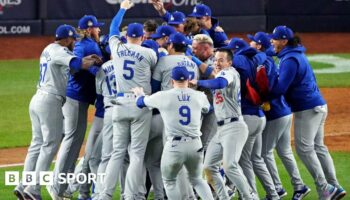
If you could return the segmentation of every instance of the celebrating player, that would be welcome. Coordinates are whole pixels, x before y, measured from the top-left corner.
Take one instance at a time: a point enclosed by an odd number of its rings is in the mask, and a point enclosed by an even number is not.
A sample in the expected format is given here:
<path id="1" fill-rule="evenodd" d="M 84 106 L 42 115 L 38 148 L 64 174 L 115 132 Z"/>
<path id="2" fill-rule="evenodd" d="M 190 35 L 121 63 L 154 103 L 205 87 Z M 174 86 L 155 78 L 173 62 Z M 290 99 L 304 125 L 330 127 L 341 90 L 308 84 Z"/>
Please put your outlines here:
<path id="1" fill-rule="evenodd" d="M 243 120 L 240 103 L 241 99 L 240 89 L 240 80 L 238 72 L 232 67 L 232 61 L 233 57 L 230 50 L 218 49 L 215 55 L 215 60 L 214 64 L 216 69 L 214 70 L 201 62 L 197 58 L 193 57 L 198 66 L 200 66 L 202 72 L 204 73 L 208 70 L 208 74 L 216 78 L 209 80 L 192 80 L 191 83 L 196 85 L 214 90 L 214 108 L 218 126 L 216 134 L 209 144 L 204 162 L 205 170 L 209 183 L 213 186 L 220 199 L 229 199 L 223 180 L 219 172 L 220 163 L 223 159 L 223 165 L 226 176 L 234 183 L 242 195 L 242 199 L 253 199 L 254 195 L 238 163 L 241 156 L 242 150 L 248 136 L 248 129 L 246 124 Z"/>
<path id="2" fill-rule="evenodd" d="M 152 113 L 147 108 L 139 109 L 135 104 L 135 96 L 130 90 L 135 87 L 143 87 L 146 94 L 151 94 L 151 70 L 155 65 L 157 61 L 156 53 L 152 50 L 141 46 L 143 35 L 143 28 L 142 24 L 134 23 L 128 25 L 127 34 L 127 43 L 125 44 L 119 39 L 120 35 L 119 28 L 126 10 L 130 8 L 133 4 L 129 0 L 125 0 L 120 4 L 120 9 L 112 21 L 110 28 L 110 38 L 109 42 L 112 54 L 112 60 L 115 72 L 117 91 L 116 106 L 113 107 L 113 151 L 106 169 L 106 177 L 103 190 L 99 198 L 105 200 L 111 199 L 114 192 L 126 152 L 129 145 L 130 164 L 127 172 L 126 179 L 124 197 L 126 199 L 145 199 L 144 194 L 140 194 L 139 189 L 144 184 L 138 180 L 142 175 L 144 156 L 148 140 Z"/>
<path id="3" fill-rule="evenodd" d="M 211 200 L 213 197 L 208 186 L 202 177 L 203 165 L 202 167 L 203 157 L 203 149 L 200 138 L 200 124 L 201 112 L 208 112 L 210 105 L 206 97 L 203 93 L 188 88 L 188 82 L 191 75 L 186 68 L 182 66 L 178 66 L 173 68 L 171 72 L 172 82 L 174 88 L 166 91 L 159 92 L 150 96 L 144 96 L 142 88 L 133 88 L 135 94 L 140 95 L 137 100 L 138 107 L 143 108 L 143 107 L 156 108 L 159 110 L 164 120 L 166 142 L 164 148 L 161 163 L 161 167 L 163 179 L 168 198 L 171 200 L 179 200 L 181 196 L 181 192 L 176 184 L 176 178 L 183 165 L 187 168 L 190 181 L 196 190 L 201 199 Z"/>
<path id="4" fill-rule="evenodd" d="M 32 141 L 26 157 L 23 171 L 35 171 L 36 175 L 36 185 L 25 186 L 21 184 L 16 187 L 14 193 L 21 200 L 28 199 L 33 200 L 37 200 L 41 199 L 39 180 L 39 173 L 43 171 L 48 171 L 53 158 L 57 152 L 60 142 L 63 136 L 62 132 L 63 128 L 63 118 L 62 107 L 66 99 L 66 91 L 68 76 L 70 71 L 77 72 L 81 69 L 87 69 L 97 62 L 102 62 L 96 55 L 92 55 L 82 58 L 76 56 L 70 51 L 73 49 L 75 40 L 78 36 L 74 28 L 68 25 L 61 25 L 56 30 L 56 41 L 45 48 L 40 57 L 40 79 L 37 86 L 37 91 L 31 100 L 29 109 L 32 126 Z"/>
<path id="5" fill-rule="evenodd" d="M 294 131 L 296 152 L 314 179 L 318 191 L 319 199 L 340 199 L 344 197 L 346 193 L 337 180 L 333 161 L 323 140 L 324 134 L 324 126 L 328 112 L 327 105 L 321 94 L 317 85 L 313 71 L 304 53 L 305 49 L 300 43 L 299 38 L 294 36 L 293 30 L 285 26 L 277 26 L 273 31 L 271 43 L 278 58 L 280 58 L 279 69 L 279 77 L 271 91 L 271 96 L 277 96 L 284 95 L 294 114 Z"/>

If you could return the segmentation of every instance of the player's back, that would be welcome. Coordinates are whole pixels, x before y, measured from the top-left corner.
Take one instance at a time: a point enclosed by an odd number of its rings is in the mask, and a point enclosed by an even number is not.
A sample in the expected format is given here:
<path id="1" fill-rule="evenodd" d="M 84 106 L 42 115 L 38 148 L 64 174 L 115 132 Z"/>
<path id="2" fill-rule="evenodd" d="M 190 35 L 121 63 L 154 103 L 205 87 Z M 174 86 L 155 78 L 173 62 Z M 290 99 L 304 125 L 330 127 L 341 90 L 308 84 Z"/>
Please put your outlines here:
<path id="1" fill-rule="evenodd" d="M 172 69 L 176 66 L 184 66 L 189 71 L 190 75 L 190 80 L 193 79 L 198 79 L 199 77 L 199 71 L 197 65 L 185 55 L 169 55 L 160 58 L 156 66 L 152 76 L 154 80 L 161 81 L 161 89 L 162 91 L 172 89 L 173 87 L 171 82 L 172 78 L 171 77 L 171 73 Z"/>
<path id="2" fill-rule="evenodd" d="M 201 123 L 201 112 L 208 113 L 210 105 L 204 93 L 194 90 L 190 88 L 172 88 L 174 89 L 159 92 L 158 100 L 163 102 L 159 110 L 163 119 L 165 128 L 165 132 L 167 136 L 185 136 L 196 137 L 201 135 L 200 129 Z"/>
<path id="3" fill-rule="evenodd" d="M 114 39 L 117 40 L 119 39 L 115 37 L 110 39 L 112 52 L 113 61 L 114 69 L 115 69 L 116 85 L 118 93 L 123 93 L 130 92 L 132 88 L 137 87 L 143 87 L 146 94 L 151 94 L 151 84 L 150 86 L 151 78 L 151 71 L 154 67 L 157 61 L 157 58 L 155 52 L 148 48 L 143 47 L 139 45 L 133 44 L 122 44 L 121 42 L 117 43 L 113 42 Z"/>
<path id="4" fill-rule="evenodd" d="M 112 106 L 112 101 L 115 100 L 116 94 L 117 93 L 116 88 L 116 81 L 115 77 L 114 68 L 112 60 L 109 60 L 103 64 L 98 72 L 97 71 L 96 78 L 96 92 L 104 97 L 104 106 Z"/>
<path id="5" fill-rule="evenodd" d="M 45 48 L 42 53 L 40 57 L 40 78 L 38 83 L 37 88 L 46 92 L 64 97 L 66 96 L 66 91 L 69 73 L 70 69 L 69 64 L 72 58 L 76 56 L 67 48 L 55 43 L 52 43 Z"/>
<path id="6" fill-rule="evenodd" d="M 214 107 L 216 116 L 218 121 L 220 121 L 228 118 L 237 117 L 237 118 L 241 116 L 242 115 L 241 110 L 241 103 L 240 80 L 240 76 L 238 72 L 232 67 L 230 67 L 220 71 L 216 76 L 218 79 L 218 77 L 222 77 L 228 80 L 228 86 L 222 89 L 216 89 L 214 95 Z"/>

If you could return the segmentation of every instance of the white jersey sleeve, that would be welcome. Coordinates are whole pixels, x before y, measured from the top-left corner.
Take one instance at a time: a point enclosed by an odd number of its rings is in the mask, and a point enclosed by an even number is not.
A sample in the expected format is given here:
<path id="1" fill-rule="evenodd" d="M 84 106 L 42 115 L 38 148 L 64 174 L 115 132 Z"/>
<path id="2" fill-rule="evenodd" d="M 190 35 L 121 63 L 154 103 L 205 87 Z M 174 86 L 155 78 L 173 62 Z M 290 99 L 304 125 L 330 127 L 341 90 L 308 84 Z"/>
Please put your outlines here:
<path id="1" fill-rule="evenodd" d="M 103 68 L 99 68 L 98 72 L 96 73 L 96 77 L 95 81 L 96 85 L 96 93 L 100 95 L 102 95 L 102 88 L 103 82 L 105 78 L 105 75 L 102 69 Z"/>
<path id="2" fill-rule="evenodd" d="M 158 92 L 150 96 L 145 96 L 144 101 L 145 105 L 149 108 L 152 109 L 154 108 L 161 109 L 163 108 L 163 104 L 162 103 L 164 102 L 162 96 L 164 96 L 162 91 L 161 91 L 159 92 Z"/>
<path id="3" fill-rule="evenodd" d="M 227 80 L 228 84 L 232 83 L 234 79 L 234 72 L 232 70 L 224 69 L 220 71 L 216 76 L 216 78 L 223 78 Z"/>
<path id="4" fill-rule="evenodd" d="M 202 113 L 208 113 L 210 109 L 210 104 L 207 97 L 204 93 L 203 91 L 200 96 L 201 96 L 201 99 L 203 99 L 202 102 Z"/>
<path id="5" fill-rule="evenodd" d="M 62 65 L 69 66 L 71 60 L 75 57 L 77 57 L 66 47 L 62 48 L 58 48 L 58 51 L 56 51 L 53 57 L 55 63 L 59 65 Z"/>

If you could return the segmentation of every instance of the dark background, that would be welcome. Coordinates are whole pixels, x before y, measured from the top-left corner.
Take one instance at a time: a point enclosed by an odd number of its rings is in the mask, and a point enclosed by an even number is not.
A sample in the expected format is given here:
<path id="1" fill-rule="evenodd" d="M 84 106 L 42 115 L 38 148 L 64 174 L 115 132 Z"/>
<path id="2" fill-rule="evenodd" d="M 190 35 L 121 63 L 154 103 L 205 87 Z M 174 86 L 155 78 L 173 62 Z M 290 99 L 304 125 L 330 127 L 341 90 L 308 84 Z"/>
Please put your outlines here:
<path id="1" fill-rule="evenodd" d="M 191 12 L 195 4 L 201 2 L 210 6 L 212 10 L 212 15 L 219 18 L 221 26 L 228 32 L 242 32 L 271 31 L 276 25 L 285 25 L 289 26 L 296 32 L 350 32 L 350 0 L 205 0 L 201 1 L 197 0 L 164 0 L 166 8 L 170 11 L 178 10 L 188 14 Z M 0 35 L 14 35 L 18 34 L 33 35 L 52 35 L 58 25 L 65 23 L 77 26 L 78 20 L 85 14 L 94 14 L 98 19 L 107 23 L 102 30 L 104 33 L 108 32 L 109 23 L 119 9 L 119 3 L 115 4 L 111 4 L 107 2 L 118 2 L 122 0 L 6 0 L 0 3 Z M 136 4 L 135 7 L 128 11 L 124 18 L 123 25 L 132 22 L 144 22 L 147 18 L 152 18 L 161 20 L 151 4 L 146 3 L 148 0 L 133 0 Z M 21 33 L 21 28 L 16 32 L 11 32 L 13 26 L 19 26 L 30 27 L 30 32 Z"/>

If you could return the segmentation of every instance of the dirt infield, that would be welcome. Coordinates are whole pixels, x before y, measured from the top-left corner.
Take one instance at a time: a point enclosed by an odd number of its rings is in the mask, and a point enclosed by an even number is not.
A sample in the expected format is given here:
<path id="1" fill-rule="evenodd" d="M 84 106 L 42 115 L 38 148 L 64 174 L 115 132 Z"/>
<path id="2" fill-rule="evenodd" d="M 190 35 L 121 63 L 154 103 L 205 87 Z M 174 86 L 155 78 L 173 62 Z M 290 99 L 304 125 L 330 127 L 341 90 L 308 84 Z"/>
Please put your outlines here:
<path id="1" fill-rule="evenodd" d="M 325 128 L 325 142 L 330 150 L 350 152 L 350 125 L 350 115 L 348 115 L 350 108 L 350 88 L 322 88 L 321 90 L 328 104 L 329 113 Z M 44 47 L 55 39 L 52 37 L 43 36 L 39 37 L 0 37 L 0 43 L 1 49 L 0 60 L 19 59 L 38 59 Z M 300 35 L 304 44 L 307 48 L 309 53 L 350 53 L 350 49 L 347 44 L 350 44 L 350 33 L 303 33 L 298 35 Z M 27 152 L 27 147 L 21 147 L 23 148 L 0 149 L 0 165 L 24 162 L 24 159 Z M 246 38 L 246 34 L 230 34 L 230 37 L 239 37 Z M 94 115 L 94 111 L 92 108 L 89 113 L 89 121 L 91 122 Z"/>

